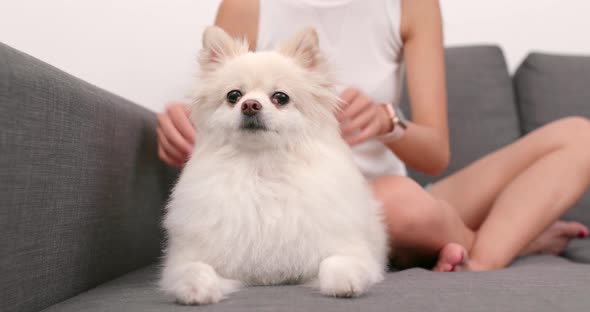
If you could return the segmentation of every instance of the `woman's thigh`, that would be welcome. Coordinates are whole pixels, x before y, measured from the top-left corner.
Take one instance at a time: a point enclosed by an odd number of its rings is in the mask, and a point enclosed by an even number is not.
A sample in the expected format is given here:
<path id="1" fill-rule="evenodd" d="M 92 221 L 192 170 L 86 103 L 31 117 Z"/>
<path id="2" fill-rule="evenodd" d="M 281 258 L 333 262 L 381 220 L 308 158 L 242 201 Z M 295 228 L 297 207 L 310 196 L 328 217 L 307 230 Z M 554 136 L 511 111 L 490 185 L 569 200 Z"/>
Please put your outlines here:
<path id="1" fill-rule="evenodd" d="M 518 175 L 534 162 L 546 155 L 569 144 L 583 144 L 579 141 L 587 141 L 590 124 L 586 118 L 573 117 L 562 119 L 549 124 L 534 131 L 513 143 L 481 158 L 463 169 L 451 175 L 432 185 L 429 191 L 432 195 L 448 202 L 458 211 L 467 226 L 473 230 L 477 230 L 487 215 L 494 201 L 502 190 Z"/>
<path id="2" fill-rule="evenodd" d="M 430 216 L 436 213 L 436 199 L 428 193 L 417 183 L 408 177 L 400 176 L 386 176 L 375 179 L 371 183 L 376 198 L 383 204 L 383 209 L 386 222 L 389 232 L 397 235 L 412 231 L 415 228 L 426 222 Z"/>
<path id="3" fill-rule="evenodd" d="M 395 176 L 385 176 L 372 181 L 372 185 L 376 198 L 383 203 L 384 215 L 392 245 L 397 248 L 412 248 L 426 252 L 436 252 L 450 241 L 462 242 L 464 235 L 463 229 L 466 229 L 455 210 L 442 200 L 435 198 L 409 177 Z"/>

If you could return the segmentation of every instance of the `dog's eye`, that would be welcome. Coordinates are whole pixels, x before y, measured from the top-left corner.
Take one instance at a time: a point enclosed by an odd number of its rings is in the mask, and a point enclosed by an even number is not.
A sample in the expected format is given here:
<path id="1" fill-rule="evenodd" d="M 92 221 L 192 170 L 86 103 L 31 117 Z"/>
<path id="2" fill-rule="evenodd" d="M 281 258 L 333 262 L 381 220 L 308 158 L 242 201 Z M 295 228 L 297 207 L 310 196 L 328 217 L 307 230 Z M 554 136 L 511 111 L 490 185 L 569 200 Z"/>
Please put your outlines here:
<path id="1" fill-rule="evenodd" d="M 241 91 L 237 90 L 233 90 L 229 92 L 228 93 L 226 96 L 228 102 L 232 104 L 234 104 L 238 102 L 242 96 L 242 95 Z"/>
<path id="2" fill-rule="evenodd" d="M 277 105 L 284 105 L 288 104 L 289 100 L 290 100 L 288 95 L 282 92 L 276 92 L 272 95 L 271 100 L 272 102 Z"/>

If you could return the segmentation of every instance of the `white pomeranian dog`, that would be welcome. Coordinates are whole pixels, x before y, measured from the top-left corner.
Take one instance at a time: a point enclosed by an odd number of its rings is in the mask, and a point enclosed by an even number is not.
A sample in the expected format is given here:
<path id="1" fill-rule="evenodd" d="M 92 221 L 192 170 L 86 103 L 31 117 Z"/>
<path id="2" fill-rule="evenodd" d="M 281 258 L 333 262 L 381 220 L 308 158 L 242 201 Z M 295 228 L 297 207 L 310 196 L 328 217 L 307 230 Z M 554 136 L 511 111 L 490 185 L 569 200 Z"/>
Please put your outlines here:
<path id="1" fill-rule="evenodd" d="M 388 242 L 380 206 L 373 197 L 370 187 L 353 161 L 351 151 L 340 136 L 338 123 L 334 115 L 340 102 L 331 87 L 332 83 L 325 61 L 320 54 L 317 34 L 312 28 L 305 29 L 273 51 L 252 53 L 244 40 L 235 40 L 218 27 L 209 27 L 204 34 L 200 61 L 202 78 L 195 94 L 191 116 L 198 133 L 198 142 L 173 191 L 164 222 L 168 238 L 160 286 L 181 304 L 204 304 L 217 302 L 241 286 L 304 283 L 318 287 L 323 294 L 338 297 L 353 297 L 365 293 L 370 286 L 383 278 L 388 252 Z"/>

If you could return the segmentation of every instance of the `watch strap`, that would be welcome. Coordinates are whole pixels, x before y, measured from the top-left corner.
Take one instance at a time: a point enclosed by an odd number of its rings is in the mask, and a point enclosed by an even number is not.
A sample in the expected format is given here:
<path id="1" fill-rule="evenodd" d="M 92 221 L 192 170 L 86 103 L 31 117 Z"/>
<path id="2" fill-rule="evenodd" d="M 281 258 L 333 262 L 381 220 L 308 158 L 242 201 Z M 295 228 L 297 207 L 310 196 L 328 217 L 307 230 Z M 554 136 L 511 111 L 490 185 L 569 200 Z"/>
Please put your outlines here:
<path id="1" fill-rule="evenodd" d="M 401 138 L 405 133 L 407 126 L 405 122 L 405 119 L 399 108 L 394 106 L 390 104 L 384 104 L 389 117 L 392 121 L 393 127 L 392 131 L 383 135 L 378 137 L 379 140 L 385 143 L 393 142 Z"/>

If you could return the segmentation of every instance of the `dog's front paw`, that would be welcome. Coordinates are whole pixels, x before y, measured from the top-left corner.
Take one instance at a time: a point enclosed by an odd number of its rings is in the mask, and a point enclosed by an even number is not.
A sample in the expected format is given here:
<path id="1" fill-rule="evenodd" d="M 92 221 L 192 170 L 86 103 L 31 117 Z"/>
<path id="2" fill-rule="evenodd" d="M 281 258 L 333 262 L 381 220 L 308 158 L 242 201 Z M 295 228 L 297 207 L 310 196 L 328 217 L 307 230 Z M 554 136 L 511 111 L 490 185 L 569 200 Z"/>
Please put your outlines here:
<path id="1" fill-rule="evenodd" d="M 319 283 L 321 293 L 325 295 L 346 298 L 359 296 L 366 292 L 371 283 L 370 275 L 361 263 L 353 257 L 333 256 L 325 259 L 321 262 L 319 270 Z"/>
<path id="2" fill-rule="evenodd" d="M 169 275 L 165 276 L 163 282 L 167 292 L 175 296 L 177 302 L 184 305 L 209 304 L 216 303 L 223 299 L 222 281 L 211 266 L 207 264 L 199 262 L 192 262 L 179 267 L 174 268 L 166 273 Z"/>

